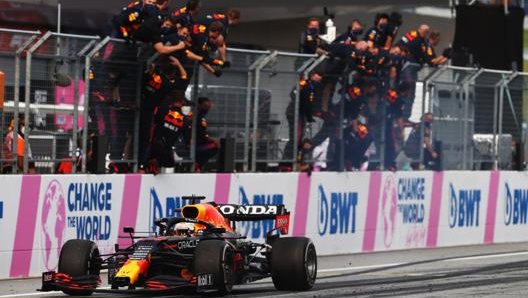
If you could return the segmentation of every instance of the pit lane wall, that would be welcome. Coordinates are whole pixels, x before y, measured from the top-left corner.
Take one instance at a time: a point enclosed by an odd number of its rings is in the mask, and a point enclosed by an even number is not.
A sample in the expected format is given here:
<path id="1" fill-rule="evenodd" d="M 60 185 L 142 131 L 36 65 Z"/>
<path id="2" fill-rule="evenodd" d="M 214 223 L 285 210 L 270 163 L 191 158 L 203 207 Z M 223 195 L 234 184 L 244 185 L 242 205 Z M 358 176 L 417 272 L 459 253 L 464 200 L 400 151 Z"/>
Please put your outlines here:
<path id="1" fill-rule="evenodd" d="M 111 253 L 116 242 L 123 246 L 131 243 L 129 239 L 119 237 L 124 226 L 134 226 L 137 231 L 151 232 L 154 218 L 174 215 L 174 209 L 182 206 L 181 196 L 195 194 L 213 198 L 218 203 L 251 204 L 285 204 L 291 212 L 290 235 L 310 237 L 314 242 L 319 255 L 358 253 L 403 249 L 527 241 L 528 189 L 528 172 L 356 172 L 334 173 L 317 172 L 309 176 L 303 173 L 219 174 L 132 175 L 50 175 L 0 176 L 0 278 L 39 276 L 42 271 L 56 270 L 60 248 L 65 241 L 72 238 L 88 239 L 96 241 L 102 253 Z M 274 226 L 272 221 L 238 223 L 238 231 L 257 241 L 263 241 L 266 232 Z"/>

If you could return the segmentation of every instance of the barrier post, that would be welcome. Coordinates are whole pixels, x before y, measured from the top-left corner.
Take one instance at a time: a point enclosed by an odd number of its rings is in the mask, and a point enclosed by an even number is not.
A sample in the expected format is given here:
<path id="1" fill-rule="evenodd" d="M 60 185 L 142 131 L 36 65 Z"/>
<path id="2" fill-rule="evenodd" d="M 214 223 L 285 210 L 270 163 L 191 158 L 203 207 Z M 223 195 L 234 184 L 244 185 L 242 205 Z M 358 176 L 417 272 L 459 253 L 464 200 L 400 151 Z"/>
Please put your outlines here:
<path id="1" fill-rule="evenodd" d="M 5 86 L 5 76 L 4 72 L 0 71 L 0 109 L 2 109 L 4 108 L 4 104 Z"/>

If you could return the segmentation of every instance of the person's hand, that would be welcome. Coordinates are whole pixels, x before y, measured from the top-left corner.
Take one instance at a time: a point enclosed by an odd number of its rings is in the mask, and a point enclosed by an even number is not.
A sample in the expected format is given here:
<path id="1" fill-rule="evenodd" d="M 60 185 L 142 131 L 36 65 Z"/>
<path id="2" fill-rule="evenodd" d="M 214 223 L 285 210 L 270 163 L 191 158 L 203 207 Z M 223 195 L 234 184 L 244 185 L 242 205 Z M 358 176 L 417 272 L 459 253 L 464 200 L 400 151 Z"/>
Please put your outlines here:
<path id="1" fill-rule="evenodd" d="M 447 47 L 449 48 L 445 48 L 443 51 L 442 56 L 443 56 L 449 59 L 451 58 L 452 54 L 453 51 L 451 47 Z"/>
<path id="2" fill-rule="evenodd" d="M 216 77 L 219 77 L 224 73 L 220 70 L 215 70 L 213 73 Z"/>
<path id="3" fill-rule="evenodd" d="M 214 60 L 208 56 L 207 55 L 202 57 L 202 61 L 201 62 L 212 65 Z"/>

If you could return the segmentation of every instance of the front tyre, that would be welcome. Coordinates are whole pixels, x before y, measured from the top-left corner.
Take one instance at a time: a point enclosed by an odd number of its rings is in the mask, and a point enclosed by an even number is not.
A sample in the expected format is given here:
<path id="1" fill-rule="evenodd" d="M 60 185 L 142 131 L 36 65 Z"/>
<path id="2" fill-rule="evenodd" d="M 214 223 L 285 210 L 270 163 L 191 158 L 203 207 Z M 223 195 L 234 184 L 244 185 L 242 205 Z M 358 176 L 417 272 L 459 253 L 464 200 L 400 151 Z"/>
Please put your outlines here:
<path id="1" fill-rule="evenodd" d="M 222 294 L 227 294 L 231 292 L 233 286 L 234 274 L 233 270 L 234 254 L 234 249 L 229 243 L 221 240 L 201 240 L 198 244 L 195 250 L 193 265 L 195 275 L 202 274 L 212 274 L 214 277 L 214 288 Z"/>
<path id="2" fill-rule="evenodd" d="M 100 256 L 97 246 L 94 242 L 86 240 L 76 239 L 71 239 L 64 244 L 61 250 L 59 258 L 58 272 L 67 274 L 73 277 L 79 277 L 89 275 L 99 275 L 100 271 L 100 264 L 99 260 Z M 68 290 L 64 289 L 63 292 L 70 295 L 77 296 L 85 296 L 93 294 L 93 290 Z"/>
<path id="3" fill-rule="evenodd" d="M 288 290 L 299 291 L 311 289 L 314 285 L 317 273 L 317 257 L 315 247 L 311 240 L 305 237 L 291 237 L 287 238 L 279 238 L 273 243 L 271 253 L 271 272 L 273 282 L 277 290 Z"/>

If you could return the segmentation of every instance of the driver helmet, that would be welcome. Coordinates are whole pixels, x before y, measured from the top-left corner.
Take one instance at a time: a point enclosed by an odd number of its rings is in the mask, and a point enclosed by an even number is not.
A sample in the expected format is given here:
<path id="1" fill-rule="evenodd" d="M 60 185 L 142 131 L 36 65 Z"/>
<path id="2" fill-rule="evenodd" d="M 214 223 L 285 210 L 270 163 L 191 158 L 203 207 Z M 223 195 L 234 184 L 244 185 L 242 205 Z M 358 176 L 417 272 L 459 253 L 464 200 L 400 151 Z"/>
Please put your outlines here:
<path id="1" fill-rule="evenodd" d="M 184 222 L 180 222 L 175 225 L 175 234 L 179 236 L 190 236 L 194 234 L 194 224 L 192 223 Z"/>

